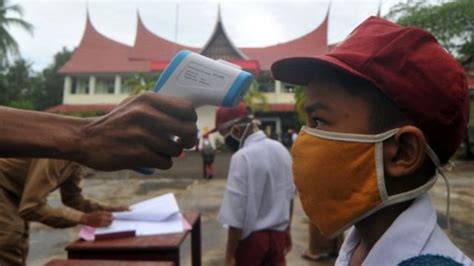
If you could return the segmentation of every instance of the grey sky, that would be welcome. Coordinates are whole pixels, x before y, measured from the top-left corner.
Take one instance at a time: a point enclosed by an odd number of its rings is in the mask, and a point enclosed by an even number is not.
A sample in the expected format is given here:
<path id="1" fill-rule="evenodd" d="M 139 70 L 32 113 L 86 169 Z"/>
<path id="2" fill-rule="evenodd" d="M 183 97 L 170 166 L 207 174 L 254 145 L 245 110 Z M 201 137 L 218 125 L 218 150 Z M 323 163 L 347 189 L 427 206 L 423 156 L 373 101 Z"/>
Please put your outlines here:
<path id="1" fill-rule="evenodd" d="M 40 70 L 52 62 L 52 56 L 64 46 L 71 49 L 78 45 L 84 31 L 87 5 L 93 23 L 97 30 L 110 38 L 129 45 L 133 45 L 136 31 L 136 15 L 138 9 L 146 27 L 161 37 L 191 46 L 200 47 L 206 42 L 212 32 L 217 16 L 218 2 L 220 6 L 224 25 L 229 36 L 238 47 L 260 47 L 288 41 L 308 33 L 321 23 L 327 11 L 329 0 L 314 1 L 309 0 L 281 1 L 258 0 L 250 1 L 239 0 L 201 1 L 158 1 L 146 0 L 136 1 L 114 0 L 91 0 L 87 1 L 63 0 L 11 0 L 12 3 L 19 3 L 24 9 L 24 19 L 35 25 L 35 32 L 33 37 L 22 31 L 12 27 L 11 32 L 19 43 L 22 56 L 31 61 L 35 70 Z M 329 43 L 340 41 L 359 23 L 369 16 L 377 13 L 379 0 L 352 1 L 332 0 L 329 24 Z M 400 0 L 384 0 L 382 4 L 382 15 L 387 13 L 391 7 Z M 176 14 L 178 14 L 178 30 L 176 35 Z"/>

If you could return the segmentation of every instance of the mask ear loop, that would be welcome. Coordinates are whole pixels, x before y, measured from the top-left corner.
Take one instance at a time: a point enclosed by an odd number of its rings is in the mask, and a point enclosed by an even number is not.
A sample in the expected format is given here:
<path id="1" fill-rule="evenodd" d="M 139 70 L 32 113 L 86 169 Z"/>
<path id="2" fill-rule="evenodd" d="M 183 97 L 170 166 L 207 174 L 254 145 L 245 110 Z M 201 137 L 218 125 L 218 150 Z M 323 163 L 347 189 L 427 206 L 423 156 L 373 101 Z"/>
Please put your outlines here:
<path id="1" fill-rule="evenodd" d="M 446 188 L 447 192 L 447 201 L 446 212 L 447 230 L 449 231 L 451 230 L 450 215 L 450 203 L 451 205 L 450 198 L 451 200 L 450 192 L 451 186 L 448 179 L 445 175 L 441 168 L 441 165 L 439 160 L 437 156 L 430 146 L 426 145 L 426 152 L 428 156 L 433 162 L 435 164 L 436 170 L 442 177 L 445 183 Z M 447 171 L 451 171 L 454 168 L 455 164 L 450 161 L 448 162 L 449 166 L 445 168 Z"/>
<path id="2" fill-rule="evenodd" d="M 244 130 L 242 135 L 239 139 L 240 144 L 239 145 L 239 149 L 242 148 L 245 136 L 247 133 L 249 129 L 252 125 L 252 123 L 248 123 L 245 128 L 245 130 Z"/>

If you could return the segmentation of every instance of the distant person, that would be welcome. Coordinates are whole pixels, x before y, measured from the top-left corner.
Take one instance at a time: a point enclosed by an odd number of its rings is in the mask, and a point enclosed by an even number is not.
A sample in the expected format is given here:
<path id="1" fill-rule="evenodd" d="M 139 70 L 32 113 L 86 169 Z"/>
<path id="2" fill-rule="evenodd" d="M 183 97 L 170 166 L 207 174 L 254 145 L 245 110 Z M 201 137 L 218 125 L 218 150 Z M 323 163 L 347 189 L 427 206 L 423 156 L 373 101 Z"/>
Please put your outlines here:
<path id="1" fill-rule="evenodd" d="M 292 144 L 295 143 L 298 136 L 298 132 L 297 134 L 296 130 L 292 129 L 291 132 L 291 136 Z"/>
<path id="2" fill-rule="evenodd" d="M 236 108 L 219 108 L 216 114 L 216 129 L 225 139 L 225 143 L 235 152 L 231 159 L 224 198 L 217 220 L 224 225 L 228 226 L 228 235 L 226 253 L 226 265 L 240 265 L 244 266 L 261 265 L 285 265 L 285 254 L 291 250 L 291 241 L 290 228 L 292 212 L 292 206 L 295 190 L 292 179 L 291 166 L 291 158 L 287 149 L 279 142 L 269 139 L 257 126 L 252 114 L 245 104 L 241 103 Z"/>
<path id="3" fill-rule="evenodd" d="M 95 169 L 108 171 L 141 167 L 167 169 L 172 166 L 171 157 L 179 155 L 184 148 L 192 148 L 196 142 L 196 124 L 197 117 L 190 101 L 174 97 L 165 96 L 150 92 L 145 92 L 135 97 L 130 97 L 121 103 L 105 116 L 92 118 L 80 118 L 57 115 L 48 113 L 22 110 L 0 106 L 0 157 L 9 158 L 19 157 L 30 158 L 53 158 L 74 161 Z M 179 136 L 179 142 L 172 141 L 172 136 Z"/>
<path id="4" fill-rule="evenodd" d="M 29 222 L 34 221 L 56 228 L 65 228 L 75 226 L 80 224 L 95 227 L 102 227 L 110 225 L 112 218 L 111 212 L 128 210 L 125 206 L 107 206 L 84 198 L 80 184 L 82 177 L 81 166 L 76 163 L 62 160 L 42 159 L 0 159 L 0 265 L 10 266 L 15 265 L 25 265 L 28 249 Z M 62 208 L 52 208 L 47 203 L 47 196 L 55 190 L 59 190 L 63 204 L 67 206 Z"/>
<path id="5" fill-rule="evenodd" d="M 201 154 L 203 162 L 203 178 L 206 179 L 212 179 L 213 177 L 213 164 L 215 157 L 216 150 L 209 139 L 209 137 L 206 129 L 205 132 L 206 132 L 203 136 L 202 141 Z"/>
<path id="6" fill-rule="evenodd" d="M 287 147 L 290 147 L 292 143 L 291 138 L 291 134 L 290 130 L 286 130 L 288 131 L 283 131 L 282 133 L 281 140 L 282 144 Z"/>
<path id="7" fill-rule="evenodd" d="M 464 137 L 469 116 L 469 96 L 466 77 L 462 68 L 450 54 L 444 50 L 430 33 L 418 28 L 401 26 L 377 17 L 370 17 L 362 23 L 331 51 L 322 56 L 307 58 L 288 58 L 276 62 L 271 66 L 274 79 L 288 83 L 305 86 L 304 108 L 308 124 L 303 127 L 292 149 L 294 179 L 303 208 L 311 221 L 324 235 L 335 238 L 351 228 L 340 250 L 336 265 L 340 266 L 357 265 L 395 265 L 421 255 L 441 255 L 464 265 L 473 265 L 472 261 L 452 243 L 437 223 L 437 214 L 427 193 L 440 175 L 445 178 L 441 168 L 457 150 Z"/>

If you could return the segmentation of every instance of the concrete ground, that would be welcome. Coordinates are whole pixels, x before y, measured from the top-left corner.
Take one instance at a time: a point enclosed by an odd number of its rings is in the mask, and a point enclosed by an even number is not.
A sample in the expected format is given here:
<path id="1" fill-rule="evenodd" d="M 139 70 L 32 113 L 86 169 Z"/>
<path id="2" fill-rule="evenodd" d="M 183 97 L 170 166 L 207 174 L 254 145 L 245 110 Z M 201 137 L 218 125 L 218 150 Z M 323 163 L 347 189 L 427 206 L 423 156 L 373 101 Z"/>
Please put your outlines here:
<path id="1" fill-rule="evenodd" d="M 143 177 L 133 172 L 125 171 L 109 173 L 89 171 L 83 183 L 84 194 L 88 197 L 112 204 L 130 204 L 169 192 L 175 193 L 181 209 L 198 210 L 202 213 L 202 239 L 203 265 L 223 265 L 226 239 L 226 231 L 216 222 L 216 218 L 225 188 L 225 180 L 230 157 L 230 153 L 221 153 L 217 155 L 215 166 L 215 178 L 209 181 L 201 178 L 202 168 L 201 159 L 198 153 L 188 152 L 184 158 L 176 160 L 173 168 L 168 171 L 158 171 L 151 177 Z M 474 258 L 474 162 L 459 162 L 455 171 L 448 173 L 452 185 L 451 195 L 451 216 L 452 230 L 448 233 L 453 242 L 461 248 L 470 258 Z M 30 248 L 28 260 L 28 265 L 41 265 L 54 258 L 66 258 L 64 246 L 77 238 L 78 228 L 66 229 L 53 229 L 37 223 L 31 223 Z M 333 265 L 334 260 L 329 260 L 317 263 L 304 261 L 299 255 L 306 249 L 308 240 L 307 220 L 297 199 L 292 224 L 293 249 L 287 257 L 288 265 Z M 440 180 L 430 192 L 439 215 L 440 224 L 444 224 L 446 219 L 444 213 L 446 204 L 444 183 Z M 189 238 L 182 249 L 182 265 L 190 265 Z M 49 201 L 53 206 L 60 206 L 59 194 L 56 192 L 50 196 Z"/>

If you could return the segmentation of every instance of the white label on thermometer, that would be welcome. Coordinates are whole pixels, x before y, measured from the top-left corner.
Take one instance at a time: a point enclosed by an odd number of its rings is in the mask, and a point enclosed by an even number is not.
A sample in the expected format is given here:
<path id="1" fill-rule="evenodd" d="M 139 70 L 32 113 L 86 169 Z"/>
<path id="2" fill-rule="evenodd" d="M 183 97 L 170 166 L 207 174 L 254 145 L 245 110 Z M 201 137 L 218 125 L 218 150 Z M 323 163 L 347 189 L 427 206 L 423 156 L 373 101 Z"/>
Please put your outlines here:
<path id="1" fill-rule="evenodd" d="M 177 79 L 177 83 L 182 86 L 193 87 L 197 86 L 203 88 L 209 89 L 220 90 L 228 86 L 229 81 L 229 77 L 224 73 L 215 70 L 203 65 L 194 62 L 190 62 L 181 72 Z"/>

